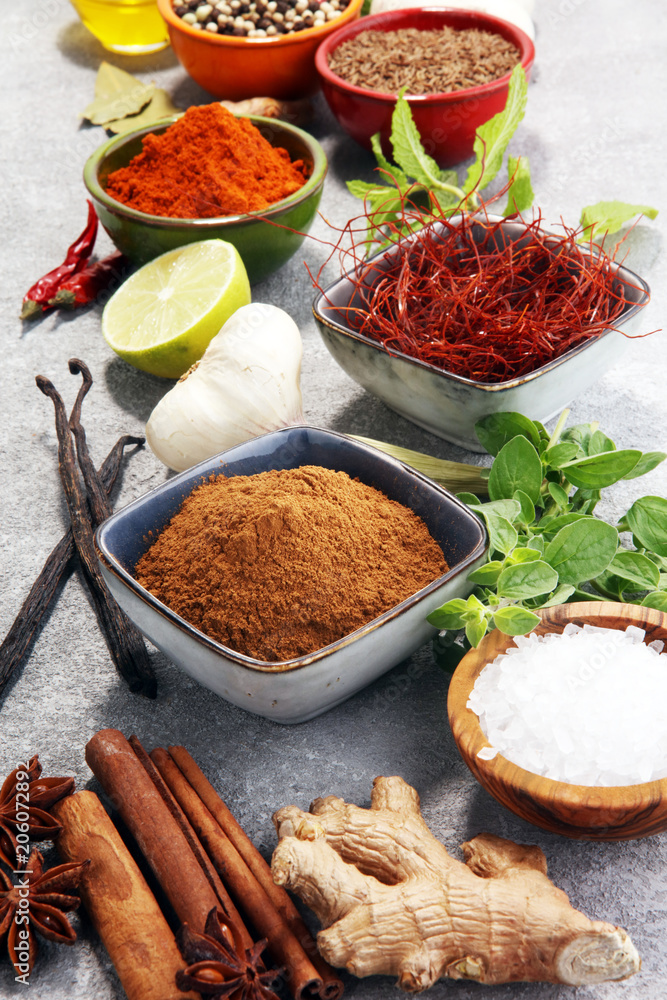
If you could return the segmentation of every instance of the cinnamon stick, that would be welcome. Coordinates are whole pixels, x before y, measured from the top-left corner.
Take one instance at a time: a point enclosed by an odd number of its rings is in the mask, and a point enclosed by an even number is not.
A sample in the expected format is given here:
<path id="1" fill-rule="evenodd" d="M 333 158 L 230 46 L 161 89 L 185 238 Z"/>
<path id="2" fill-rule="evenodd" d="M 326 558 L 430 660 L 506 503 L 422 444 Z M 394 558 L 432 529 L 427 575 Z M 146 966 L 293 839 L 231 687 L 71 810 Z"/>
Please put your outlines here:
<path id="1" fill-rule="evenodd" d="M 299 1000 L 305 995 L 319 994 L 322 984 L 321 978 L 287 923 L 273 905 L 270 898 L 254 876 L 238 852 L 166 750 L 159 748 L 152 752 L 151 758 L 171 791 L 191 823 L 218 872 L 227 885 L 244 914 L 260 936 L 267 938 L 269 950 L 277 964 L 285 967 L 287 983 L 294 997 Z"/>
<path id="2" fill-rule="evenodd" d="M 123 734 L 114 729 L 105 729 L 94 735 L 86 746 L 86 761 L 97 778 L 135 840 L 162 887 L 179 920 L 187 923 L 196 932 L 203 933 L 207 916 L 211 909 L 220 905 L 218 898 L 197 861 L 184 834 Z"/>
<path id="3" fill-rule="evenodd" d="M 172 794 L 150 756 L 146 752 L 137 737 L 133 735 L 128 741 L 138 759 L 156 788 L 166 806 L 184 834 L 195 857 L 228 918 L 235 924 L 240 933 L 245 949 L 252 949 L 254 942 L 247 930 L 237 909 L 187 817 Z"/>
<path id="4" fill-rule="evenodd" d="M 81 861 L 89 858 L 91 863 L 85 872 L 79 890 L 83 903 L 110 957 L 129 1000 L 196 1000 L 197 994 L 180 992 L 175 983 L 176 972 L 185 966 L 173 935 L 150 889 L 97 796 L 92 791 L 80 791 L 57 803 L 51 810 L 63 827 L 56 844 L 64 861 Z"/>
<path id="5" fill-rule="evenodd" d="M 343 984 L 337 974 L 320 955 L 314 940 L 286 891 L 274 883 L 270 867 L 201 770 L 185 747 L 171 745 L 168 750 L 171 757 L 187 780 L 241 856 L 250 870 L 271 900 L 275 908 L 290 928 L 317 970 L 322 980 L 320 995 L 323 1000 L 337 1000 L 343 994 Z"/>

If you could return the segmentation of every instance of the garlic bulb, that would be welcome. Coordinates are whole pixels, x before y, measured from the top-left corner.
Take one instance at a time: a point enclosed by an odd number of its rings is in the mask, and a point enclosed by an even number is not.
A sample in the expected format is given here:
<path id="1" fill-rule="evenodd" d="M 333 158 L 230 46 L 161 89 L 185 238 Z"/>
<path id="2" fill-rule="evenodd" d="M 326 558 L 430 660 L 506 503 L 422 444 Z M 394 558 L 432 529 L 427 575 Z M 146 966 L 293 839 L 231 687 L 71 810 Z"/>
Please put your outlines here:
<path id="1" fill-rule="evenodd" d="M 174 386 L 155 407 L 146 425 L 146 438 L 151 449 L 160 460 L 175 471 L 182 471 L 224 450 L 253 437 L 303 420 L 300 385 L 300 371 L 302 344 L 298 328 L 287 312 L 268 304 L 255 303 L 239 308 L 211 341 L 204 355 Z"/>

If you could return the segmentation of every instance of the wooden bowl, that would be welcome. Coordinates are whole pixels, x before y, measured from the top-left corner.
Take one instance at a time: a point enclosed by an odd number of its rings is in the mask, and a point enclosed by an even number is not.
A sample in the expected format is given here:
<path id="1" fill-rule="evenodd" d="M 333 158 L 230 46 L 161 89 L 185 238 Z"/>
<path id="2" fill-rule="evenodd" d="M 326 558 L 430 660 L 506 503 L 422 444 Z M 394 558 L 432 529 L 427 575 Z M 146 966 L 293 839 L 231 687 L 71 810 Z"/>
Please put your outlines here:
<path id="1" fill-rule="evenodd" d="M 667 830 L 667 779 L 632 785 L 609 787 L 582 786 L 552 780 L 532 773 L 510 762 L 499 753 L 493 760 L 481 760 L 477 755 L 482 748 L 490 745 L 481 728 L 477 715 L 467 708 L 468 697 L 482 668 L 513 644 L 513 639 L 496 630 L 489 634 L 461 660 L 451 680 L 448 698 L 448 715 L 454 739 L 465 762 L 481 785 L 503 805 L 522 818 L 544 829 L 573 838 L 599 840 L 624 840 L 644 837 Z M 541 612 L 542 622 L 533 630 L 539 635 L 561 631 L 569 622 L 621 629 L 634 625 L 645 630 L 647 643 L 659 639 L 667 641 L 667 615 L 650 608 L 611 602 L 583 602 L 556 606 Z"/>

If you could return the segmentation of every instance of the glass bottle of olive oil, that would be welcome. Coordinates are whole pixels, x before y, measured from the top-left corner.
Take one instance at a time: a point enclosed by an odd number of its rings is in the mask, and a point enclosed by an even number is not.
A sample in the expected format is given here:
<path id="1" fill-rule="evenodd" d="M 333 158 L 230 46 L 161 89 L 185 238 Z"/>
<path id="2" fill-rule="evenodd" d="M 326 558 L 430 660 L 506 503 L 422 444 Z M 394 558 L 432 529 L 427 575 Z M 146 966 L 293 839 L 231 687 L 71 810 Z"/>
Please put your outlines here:
<path id="1" fill-rule="evenodd" d="M 104 47 L 112 51 L 125 54 L 141 54 L 160 50 L 168 44 L 166 25 L 158 10 L 156 0 L 71 0 L 85 26 L 94 34 Z"/>

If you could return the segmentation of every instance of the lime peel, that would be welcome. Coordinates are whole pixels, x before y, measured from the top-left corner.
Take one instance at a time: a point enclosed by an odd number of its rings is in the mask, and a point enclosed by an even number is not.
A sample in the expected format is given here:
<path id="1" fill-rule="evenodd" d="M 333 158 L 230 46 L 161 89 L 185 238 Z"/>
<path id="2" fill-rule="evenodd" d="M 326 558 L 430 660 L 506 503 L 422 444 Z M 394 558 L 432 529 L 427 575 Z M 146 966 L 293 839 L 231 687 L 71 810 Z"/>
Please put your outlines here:
<path id="1" fill-rule="evenodd" d="M 112 350 L 131 365 L 156 376 L 177 379 L 201 358 L 211 340 L 235 311 L 251 302 L 251 291 L 246 270 L 238 251 L 232 244 L 217 238 L 186 245 L 161 255 L 143 266 L 121 285 L 108 302 L 102 315 L 102 334 Z"/>

